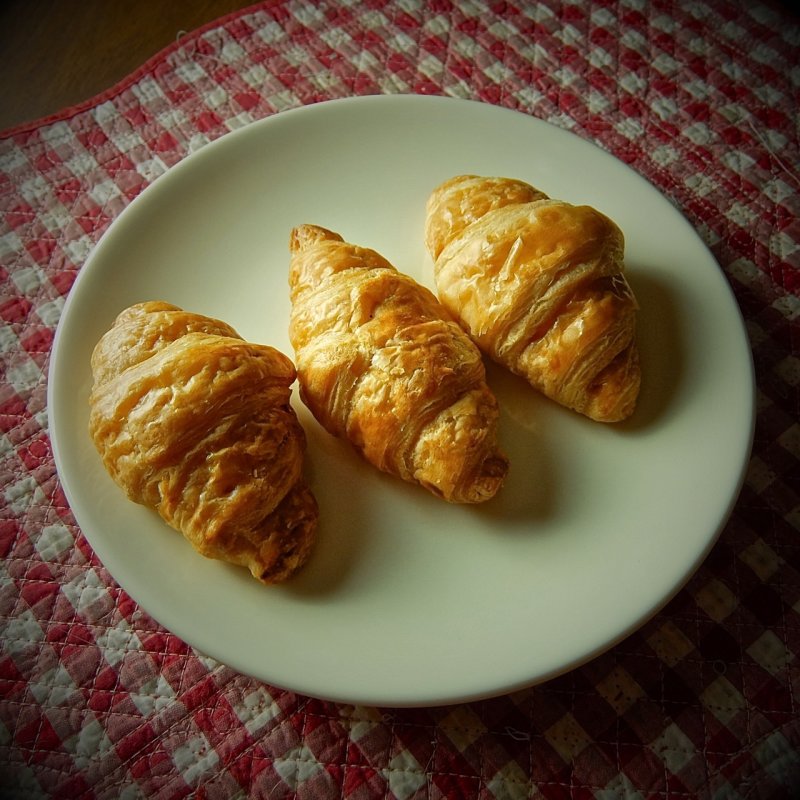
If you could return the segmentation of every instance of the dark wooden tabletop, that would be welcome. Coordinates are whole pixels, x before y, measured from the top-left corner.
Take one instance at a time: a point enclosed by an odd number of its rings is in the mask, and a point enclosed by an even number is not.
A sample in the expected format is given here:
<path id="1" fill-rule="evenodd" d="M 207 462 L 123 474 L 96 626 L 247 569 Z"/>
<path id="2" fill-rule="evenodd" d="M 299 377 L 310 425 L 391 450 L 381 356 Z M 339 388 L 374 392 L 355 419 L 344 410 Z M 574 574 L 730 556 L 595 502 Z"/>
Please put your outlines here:
<path id="1" fill-rule="evenodd" d="M 88 99 L 111 87 L 181 35 L 230 12 L 251 4 L 251 0 L 4 0 L 0 5 L 0 130 L 41 118 Z"/>

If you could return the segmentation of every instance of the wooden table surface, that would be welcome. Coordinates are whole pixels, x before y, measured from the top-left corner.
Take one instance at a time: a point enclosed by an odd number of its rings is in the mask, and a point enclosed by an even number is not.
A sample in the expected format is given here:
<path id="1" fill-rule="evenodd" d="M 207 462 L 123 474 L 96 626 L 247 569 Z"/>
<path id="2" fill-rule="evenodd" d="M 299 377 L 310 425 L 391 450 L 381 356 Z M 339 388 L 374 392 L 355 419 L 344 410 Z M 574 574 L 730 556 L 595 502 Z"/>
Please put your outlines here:
<path id="1" fill-rule="evenodd" d="M 188 32 L 230 12 L 251 4 L 249 0 L 5 0 L 0 5 L 0 130 L 38 119 L 90 98 L 114 85 L 156 53 Z"/>

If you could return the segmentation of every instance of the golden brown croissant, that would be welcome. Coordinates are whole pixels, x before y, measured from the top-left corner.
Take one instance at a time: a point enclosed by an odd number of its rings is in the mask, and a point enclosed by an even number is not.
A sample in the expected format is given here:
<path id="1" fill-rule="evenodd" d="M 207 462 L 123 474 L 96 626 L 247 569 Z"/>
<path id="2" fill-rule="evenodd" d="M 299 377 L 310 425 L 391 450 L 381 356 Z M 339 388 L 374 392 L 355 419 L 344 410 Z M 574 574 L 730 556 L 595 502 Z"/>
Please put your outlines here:
<path id="1" fill-rule="evenodd" d="M 107 470 L 131 500 L 153 508 L 204 556 L 246 566 L 257 579 L 270 584 L 287 578 L 307 560 L 315 537 L 318 517 L 317 503 L 302 476 L 305 435 L 289 402 L 296 371 L 290 359 L 273 348 L 244 341 L 228 324 L 161 302 L 145 302 L 124 310 L 97 344 L 92 356 L 93 386 L 90 397 L 90 433 Z"/>
<path id="2" fill-rule="evenodd" d="M 480 352 L 441 306 L 432 293 L 396 269 L 378 253 L 346 242 L 337 234 L 317 226 L 304 225 L 292 230 L 290 280 L 292 307 L 289 336 L 295 349 L 301 396 L 318 421 L 332 434 L 349 440 L 368 462 L 384 471 L 421 486 L 451 502 L 475 503 L 490 499 L 500 489 L 509 465 L 496 444 L 498 405 L 487 384 Z"/>
<path id="3" fill-rule="evenodd" d="M 544 193 L 519 180 L 462 175 L 448 180 L 436 188 L 428 198 L 425 237 L 427 247 L 434 261 L 435 281 L 440 301 L 455 315 L 479 347 L 494 359 L 522 376 L 548 397 L 593 419 L 608 422 L 623 420 L 633 412 L 640 388 L 639 358 L 635 338 L 636 299 L 623 275 L 624 234 L 609 218 L 592 208 L 549 199 Z"/>

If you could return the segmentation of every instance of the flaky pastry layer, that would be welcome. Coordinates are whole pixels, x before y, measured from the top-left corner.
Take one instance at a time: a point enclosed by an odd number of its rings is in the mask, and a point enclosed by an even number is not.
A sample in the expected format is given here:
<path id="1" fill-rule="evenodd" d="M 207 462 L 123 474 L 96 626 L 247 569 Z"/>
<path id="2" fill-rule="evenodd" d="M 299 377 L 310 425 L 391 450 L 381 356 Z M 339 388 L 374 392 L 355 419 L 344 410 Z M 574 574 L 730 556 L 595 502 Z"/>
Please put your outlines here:
<path id="1" fill-rule="evenodd" d="M 593 419 L 608 422 L 626 419 L 635 409 L 641 378 L 635 334 L 637 303 L 624 275 L 624 236 L 616 224 L 594 208 L 550 199 L 542 192 L 519 180 L 463 175 L 448 180 L 434 190 L 428 199 L 425 238 L 434 263 L 435 282 L 440 301 L 456 318 L 483 351 L 524 378 L 550 398 Z"/>
<path id="2" fill-rule="evenodd" d="M 304 225 L 292 231 L 290 277 L 291 300 L 290 338 L 295 350 L 301 396 L 315 417 L 330 433 L 349 440 L 364 457 L 379 469 L 422 486 L 451 502 L 480 503 L 494 496 L 504 480 L 509 465 L 497 446 L 498 406 L 487 384 L 480 352 L 427 289 L 398 271 L 377 252 L 345 242 L 339 235 L 318 226 Z"/>
<path id="3" fill-rule="evenodd" d="M 290 404 L 291 386 L 297 376 L 292 361 L 272 347 L 245 342 L 228 324 L 160 302 L 145 302 L 126 309 L 97 344 L 92 357 L 94 383 L 90 398 L 90 434 L 108 472 L 130 499 L 155 509 L 169 525 L 182 532 L 196 550 L 205 556 L 247 567 L 255 578 L 267 583 L 285 580 L 307 560 L 317 531 L 317 504 L 302 475 L 305 435 Z"/>

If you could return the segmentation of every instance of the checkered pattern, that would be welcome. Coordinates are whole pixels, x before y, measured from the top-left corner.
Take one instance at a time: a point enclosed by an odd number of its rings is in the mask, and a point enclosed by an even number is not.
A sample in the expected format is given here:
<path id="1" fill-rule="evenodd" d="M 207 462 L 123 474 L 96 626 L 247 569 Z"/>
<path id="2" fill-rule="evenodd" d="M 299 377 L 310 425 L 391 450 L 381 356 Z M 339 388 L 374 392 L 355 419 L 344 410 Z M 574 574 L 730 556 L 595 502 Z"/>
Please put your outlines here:
<path id="1" fill-rule="evenodd" d="M 482 798 L 776 798 L 800 796 L 800 437 L 798 393 L 800 386 L 800 158 L 798 144 L 800 20 L 778 2 L 583 0 L 505 3 L 474 0 L 374 2 L 266 2 L 185 37 L 102 98 L 0 137 L 0 429 L 0 794 L 17 798 Z M 717 545 L 691 581 L 660 614 L 605 655 L 545 685 L 493 700 L 435 709 L 382 709 L 329 704 L 259 683 L 199 655 L 153 621 L 113 582 L 78 529 L 59 486 L 48 436 L 45 381 L 52 339 L 65 296 L 94 243 L 133 197 L 175 162 L 232 129 L 288 108 L 336 97 L 403 92 L 441 94 L 481 100 L 530 113 L 598 143 L 644 175 L 685 213 L 718 259 L 742 308 L 756 361 L 758 415 L 754 451 L 741 497 Z"/>

